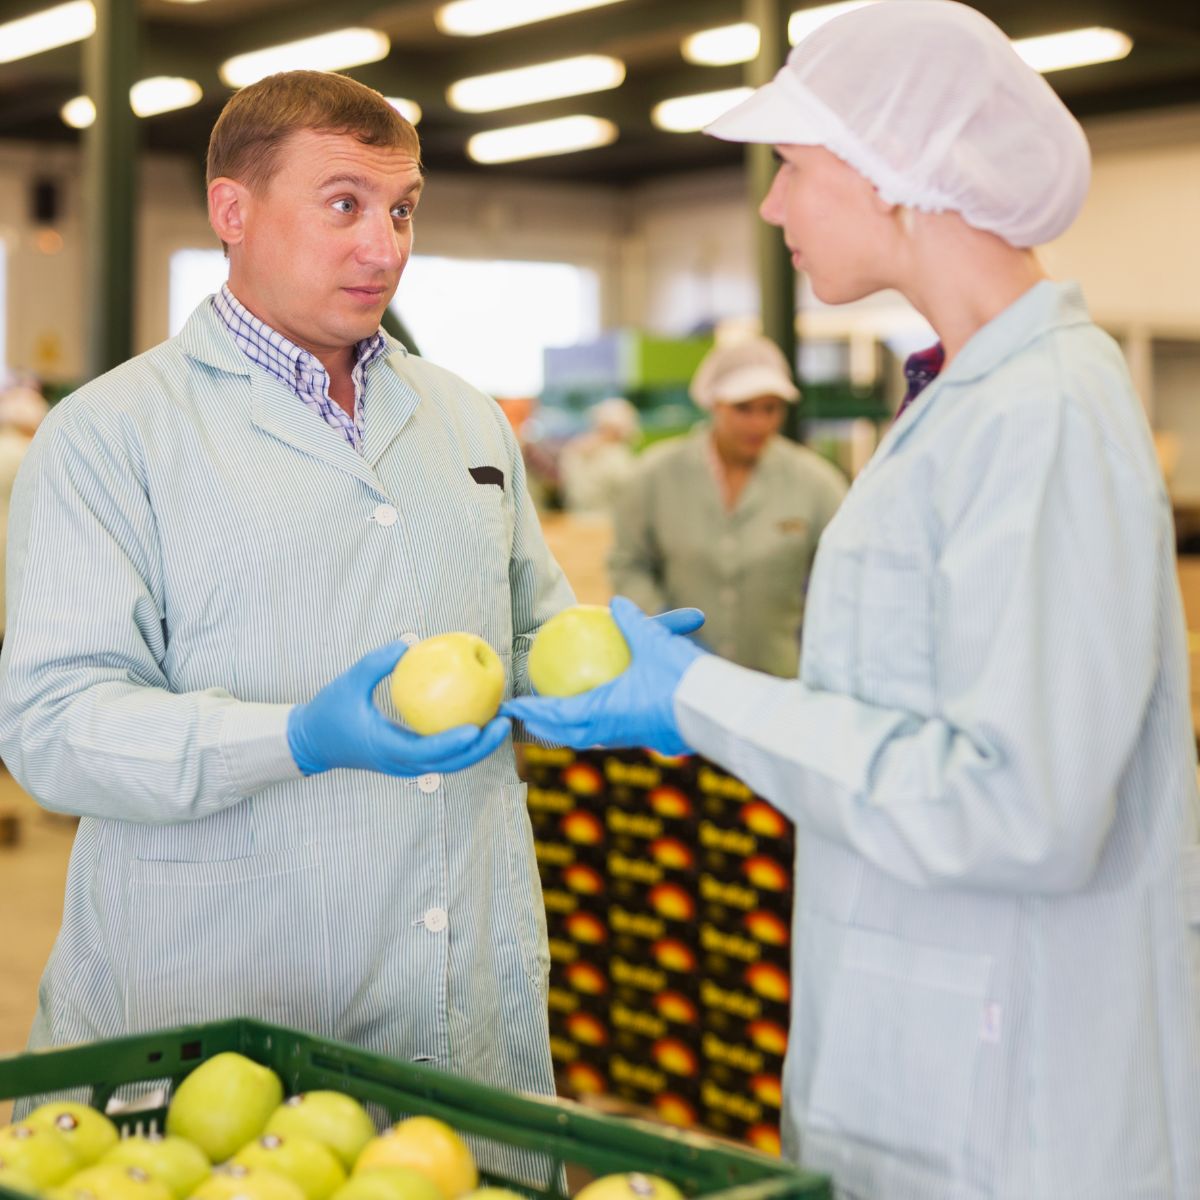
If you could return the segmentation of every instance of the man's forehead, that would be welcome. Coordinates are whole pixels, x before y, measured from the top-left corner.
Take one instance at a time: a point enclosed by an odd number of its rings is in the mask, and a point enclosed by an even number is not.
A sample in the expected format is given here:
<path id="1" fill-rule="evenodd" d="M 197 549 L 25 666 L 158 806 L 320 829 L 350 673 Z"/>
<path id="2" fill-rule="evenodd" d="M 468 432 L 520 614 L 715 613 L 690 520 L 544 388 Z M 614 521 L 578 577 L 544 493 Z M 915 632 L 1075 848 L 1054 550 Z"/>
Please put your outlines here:
<path id="1" fill-rule="evenodd" d="M 302 130 L 294 134 L 284 149 L 284 156 L 304 168 L 306 173 L 319 185 L 327 180 L 354 179 L 361 183 L 376 182 L 381 185 L 394 186 L 400 184 L 419 189 L 423 182 L 423 169 L 413 150 L 407 147 L 366 144 L 352 134 L 326 131 Z"/>

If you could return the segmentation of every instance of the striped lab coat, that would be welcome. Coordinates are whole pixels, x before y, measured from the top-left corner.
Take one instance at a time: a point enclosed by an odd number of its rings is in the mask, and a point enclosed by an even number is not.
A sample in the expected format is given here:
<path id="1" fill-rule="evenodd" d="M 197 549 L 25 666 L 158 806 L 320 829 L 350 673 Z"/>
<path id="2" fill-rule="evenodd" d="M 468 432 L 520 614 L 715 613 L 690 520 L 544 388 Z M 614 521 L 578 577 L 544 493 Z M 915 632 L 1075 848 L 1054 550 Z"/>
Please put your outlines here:
<path id="1" fill-rule="evenodd" d="M 525 690 L 528 646 L 539 625 L 574 598 L 545 545 L 527 492 L 519 447 L 499 407 L 456 377 L 408 353 L 396 342 L 367 368 L 368 413 L 362 455 L 286 387 L 244 358 L 206 300 L 178 336 L 87 385 L 53 410 L 24 463 L 12 502 L 8 632 L 0 665 L 0 753 L 18 780 L 45 808 L 82 816 L 70 866 L 63 926 L 45 973 L 31 1046 L 45 1046 L 245 1013 L 513 1088 L 552 1092 L 545 1005 L 548 964 L 545 924 L 529 822 L 510 744 L 461 774 L 405 780 L 342 769 L 303 779 L 286 746 L 286 714 L 365 653 L 389 641 L 463 629 L 485 637 L 505 661 L 510 691 Z M 471 467 L 498 468 L 504 485 L 474 479 Z M 376 699 L 393 716 L 385 686 Z"/>
<path id="2" fill-rule="evenodd" d="M 1091 324 L 1077 288 L 1042 282 L 981 330 L 889 432 L 823 536 L 810 586 L 800 682 L 773 680 L 707 656 L 689 668 L 675 703 L 683 736 L 798 821 L 792 1027 L 785 1073 L 785 1144 L 790 1154 L 831 1173 L 850 1194 L 882 1200 L 1189 1200 L 1200 1198 L 1200 848 L 1185 636 L 1175 566 L 1171 510 L 1144 419 L 1117 347 Z"/>

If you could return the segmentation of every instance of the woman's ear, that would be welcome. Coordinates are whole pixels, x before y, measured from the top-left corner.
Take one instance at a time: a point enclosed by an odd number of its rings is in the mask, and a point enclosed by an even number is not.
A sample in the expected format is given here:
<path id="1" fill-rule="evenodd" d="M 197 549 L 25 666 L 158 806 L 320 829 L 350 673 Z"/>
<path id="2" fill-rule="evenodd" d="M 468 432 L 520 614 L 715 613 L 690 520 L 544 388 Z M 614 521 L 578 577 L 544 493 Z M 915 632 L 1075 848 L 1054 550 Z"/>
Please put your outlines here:
<path id="1" fill-rule="evenodd" d="M 244 186 L 236 181 L 226 177 L 218 177 L 208 184 L 208 208 L 210 224 L 219 238 L 226 246 L 240 243 L 244 236 L 245 207 L 248 194 Z"/>

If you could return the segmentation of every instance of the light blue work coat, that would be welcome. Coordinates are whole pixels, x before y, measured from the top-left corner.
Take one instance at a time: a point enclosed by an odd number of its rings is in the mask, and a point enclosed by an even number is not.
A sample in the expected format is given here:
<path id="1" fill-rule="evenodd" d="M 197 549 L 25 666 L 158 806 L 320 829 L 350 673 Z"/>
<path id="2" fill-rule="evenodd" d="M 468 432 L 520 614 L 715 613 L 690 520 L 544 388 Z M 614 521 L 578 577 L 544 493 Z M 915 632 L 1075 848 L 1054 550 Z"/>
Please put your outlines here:
<path id="1" fill-rule="evenodd" d="M 810 585 L 800 681 L 777 681 L 707 656 L 688 669 L 675 711 L 688 743 L 733 771 L 798 822 L 792 1026 L 785 1076 L 786 1152 L 833 1174 L 849 1193 L 878 1200 L 1189 1200 L 1200 1198 L 1200 847 L 1185 635 L 1175 564 L 1171 512 L 1146 425 L 1116 344 L 1091 324 L 1077 288 L 1041 282 L 980 331 L 889 432 L 823 535 Z"/>
<path id="2" fill-rule="evenodd" d="M 0 753 L 18 780 L 46 808 L 82 816 L 70 866 L 63 926 L 43 979 L 33 1047 L 247 1013 L 514 1088 L 553 1091 L 544 1002 L 548 965 L 544 916 L 529 823 L 510 745 L 458 775 L 405 780 L 343 769 L 303 779 L 286 746 L 286 714 L 367 652 L 394 639 L 465 629 L 485 637 L 504 659 L 510 690 L 526 690 L 526 656 L 534 632 L 574 597 L 545 546 L 526 488 L 520 451 L 500 407 L 453 375 L 405 352 L 397 341 L 367 369 L 363 455 L 279 382 L 247 361 L 206 300 L 178 336 L 85 386 L 50 413 L 21 470 L 13 502 L 9 563 L 9 621 L 0 682 Z M 476 483 L 469 467 L 498 467 L 505 483 Z M 394 715 L 384 686 L 376 700 Z"/>

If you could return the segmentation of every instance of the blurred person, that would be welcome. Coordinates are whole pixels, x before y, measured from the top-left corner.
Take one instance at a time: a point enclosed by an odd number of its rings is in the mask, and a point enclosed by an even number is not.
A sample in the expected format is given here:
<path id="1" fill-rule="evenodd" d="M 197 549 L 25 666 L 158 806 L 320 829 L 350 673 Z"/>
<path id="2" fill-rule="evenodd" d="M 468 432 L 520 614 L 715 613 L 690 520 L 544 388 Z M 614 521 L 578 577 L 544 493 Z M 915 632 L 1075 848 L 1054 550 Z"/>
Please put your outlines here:
<path id="1" fill-rule="evenodd" d="M 1076 119 L 989 19 L 955 0 L 891 0 L 842 15 L 800 40 L 776 78 L 710 127 L 718 137 L 773 144 L 781 164 L 760 212 L 782 235 L 822 302 L 845 303 L 894 287 L 930 321 L 940 345 L 913 365 L 908 401 L 824 534 L 812 576 L 800 680 L 784 681 L 737 666 L 653 626 L 625 599 L 612 604 L 632 649 L 632 666 L 613 683 L 570 700 L 519 698 L 504 707 L 536 734 L 572 745 L 651 746 L 665 754 L 692 750 L 720 763 L 794 819 L 798 832 L 791 1033 L 784 1075 L 783 1137 L 787 1156 L 833 1175 L 839 1196 L 891 1200 L 1190 1200 L 1200 1195 L 1200 861 L 1195 746 L 1189 708 L 1188 658 L 1168 499 L 1147 423 L 1118 346 L 1091 322 L 1078 286 L 1049 280 L 1033 248 L 1061 236 L 1082 209 L 1091 175 L 1088 143 Z"/>
<path id="2" fill-rule="evenodd" d="M 846 482 L 838 469 L 810 450 L 780 435 L 787 405 L 800 398 L 785 357 L 771 340 L 759 336 L 714 345 L 697 368 L 690 387 L 692 400 L 711 417 L 684 436 L 648 449 L 616 503 L 613 547 L 608 562 L 612 588 L 651 613 L 674 607 L 682 595 L 705 610 L 704 642 L 724 658 L 777 676 L 794 677 L 797 671 L 806 586 L 819 538 L 846 493 Z"/>
<path id="3" fill-rule="evenodd" d="M 0 393 L 0 642 L 3 641 L 5 626 L 5 578 L 10 500 L 17 473 L 38 427 L 49 410 L 49 405 L 39 390 L 28 384 L 14 384 Z"/>
<path id="4" fill-rule="evenodd" d="M 636 460 L 632 447 L 642 431 L 636 408 L 624 397 L 610 397 L 593 404 L 587 411 L 589 429 L 568 440 L 560 452 L 559 471 L 565 509 L 580 514 L 611 514 L 614 505 L 635 466 Z"/>

